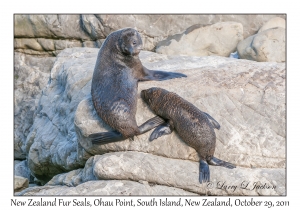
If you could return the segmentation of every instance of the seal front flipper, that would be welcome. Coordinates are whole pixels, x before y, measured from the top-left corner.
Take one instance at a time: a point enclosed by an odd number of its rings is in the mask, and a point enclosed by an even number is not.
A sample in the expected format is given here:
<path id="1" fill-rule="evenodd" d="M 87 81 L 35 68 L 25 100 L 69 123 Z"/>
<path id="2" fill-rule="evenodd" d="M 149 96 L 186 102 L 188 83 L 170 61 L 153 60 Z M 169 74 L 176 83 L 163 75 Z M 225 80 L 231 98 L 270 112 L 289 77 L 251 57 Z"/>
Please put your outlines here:
<path id="1" fill-rule="evenodd" d="M 210 122 L 210 123 L 215 127 L 213 128 L 220 129 L 220 124 L 212 117 L 207 113 L 205 112 L 203 112 L 207 117 Z"/>
<path id="2" fill-rule="evenodd" d="M 164 135 L 166 135 L 171 134 L 174 129 L 174 127 L 172 121 L 169 120 L 168 122 L 162 124 L 154 129 L 154 130 L 151 134 L 149 138 L 149 141 L 153 141 L 153 140 L 158 138 Z"/>
<path id="3" fill-rule="evenodd" d="M 210 182 L 210 173 L 209 166 L 206 161 L 201 159 L 200 162 L 200 166 L 199 181 L 202 185 L 203 182 Z"/>
<path id="4" fill-rule="evenodd" d="M 142 134 L 158 126 L 159 125 L 166 123 L 164 122 L 166 121 L 162 118 L 158 116 L 156 116 L 148 120 L 140 126 L 138 127 L 140 132 L 140 134 Z"/>
<path id="5" fill-rule="evenodd" d="M 126 139 L 122 134 L 117 131 L 112 131 L 110 132 L 106 132 L 96 133 L 90 134 L 88 138 L 90 138 L 91 139 L 93 144 L 103 144 L 120 141 Z M 142 134 L 166 122 L 165 121 L 162 117 L 156 116 L 143 123 L 141 126 L 138 127 L 140 133 L 138 134 Z M 129 140 L 134 140 L 134 136 L 133 136 L 129 138 L 131 139 Z"/>
<path id="6" fill-rule="evenodd" d="M 105 144 L 113 142 L 121 141 L 126 139 L 122 136 L 122 134 L 116 131 L 110 131 L 112 132 L 108 132 L 94 133 L 89 135 L 88 138 L 90 138 L 93 144 Z"/>
<path id="7" fill-rule="evenodd" d="M 208 163 L 208 164 L 216 166 L 221 166 L 231 169 L 235 168 L 237 167 L 233 164 L 219 159 L 215 157 L 212 157 L 211 159 L 207 161 Z"/>
<path id="8" fill-rule="evenodd" d="M 139 77 L 139 81 L 144 81 L 155 80 L 159 81 L 172 79 L 176 78 L 187 77 L 186 75 L 181 73 L 169 72 L 154 70 L 150 70 L 143 66 L 144 77 L 143 75 L 140 79 Z"/>

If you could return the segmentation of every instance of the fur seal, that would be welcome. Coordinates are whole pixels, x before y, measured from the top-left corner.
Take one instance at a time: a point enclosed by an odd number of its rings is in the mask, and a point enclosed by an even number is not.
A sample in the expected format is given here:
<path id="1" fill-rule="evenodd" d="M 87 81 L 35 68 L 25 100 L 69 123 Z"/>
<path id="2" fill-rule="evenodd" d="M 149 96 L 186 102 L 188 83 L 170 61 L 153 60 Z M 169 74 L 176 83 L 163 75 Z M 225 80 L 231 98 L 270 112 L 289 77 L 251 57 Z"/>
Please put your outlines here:
<path id="1" fill-rule="evenodd" d="M 111 33 L 107 37 L 105 41 L 100 48 L 94 70 L 92 81 L 91 90 L 92 100 L 96 111 L 101 119 L 116 131 L 110 132 L 96 133 L 89 136 L 93 143 L 100 144 L 123 140 L 145 132 L 155 127 L 165 121 L 159 117 L 155 117 L 149 120 L 138 128 L 135 117 L 137 106 L 137 90 L 139 81 L 160 80 L 164 80 L 183 77 L 186 77 L 186 75 L 178 73 L 150 70 L 143 66 L 138 56 L 143 47 L 141 36 L 135 29 L 130 28 L 126 28 Z"/>
<path id="2" fill-rule="evenodd" d="M 151 141 L 163 135 L 170 134 L 175 129 L 183 141 L 196 150 L 200 158 L 200 169 L 199 182 L 210 182 L 210 173 L 208 164 L 216 166 L 223 166 L 230 169 L 235 168 L 235 165 L 216 158 L 213 156 L 215 151 L 216 139 L 214 128 L 220 129 L 219 123 L 207 113 L 201 111 L 196 107 L 176 94 L 160 88 L 151 88 L 146 90 L 142 90 L 141 94 L 143 99 L 149 106 L 152 111 L 159 116 L 169 121 L 168 122 L 157 127 L 150 136 L 150 141 Z"/>

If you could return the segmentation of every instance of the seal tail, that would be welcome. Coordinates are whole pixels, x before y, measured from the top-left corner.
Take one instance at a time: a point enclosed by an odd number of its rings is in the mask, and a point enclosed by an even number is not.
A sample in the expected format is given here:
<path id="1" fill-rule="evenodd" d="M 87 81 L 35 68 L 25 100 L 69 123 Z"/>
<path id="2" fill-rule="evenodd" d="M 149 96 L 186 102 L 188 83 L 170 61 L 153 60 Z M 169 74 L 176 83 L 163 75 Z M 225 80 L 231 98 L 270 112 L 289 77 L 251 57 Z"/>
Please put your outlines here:
<path id="1" fill-rule="evenodd" d="M 109 132 L 104 132 L 91 134 L 87 137 L 92 141 L 93 144 L 106 144 L 108 143 L 121 141 L 127 139 L 127 138 L 123 136 L 120 132 L 116 131 L 113 131 Z M 157 116 L 150 119 L 137 128 L 139 129 L 139 134 L 142 134 L 156 127 L 161 124 L 165 123 L 165 120 L 162 118 L 158 116 Z"/>

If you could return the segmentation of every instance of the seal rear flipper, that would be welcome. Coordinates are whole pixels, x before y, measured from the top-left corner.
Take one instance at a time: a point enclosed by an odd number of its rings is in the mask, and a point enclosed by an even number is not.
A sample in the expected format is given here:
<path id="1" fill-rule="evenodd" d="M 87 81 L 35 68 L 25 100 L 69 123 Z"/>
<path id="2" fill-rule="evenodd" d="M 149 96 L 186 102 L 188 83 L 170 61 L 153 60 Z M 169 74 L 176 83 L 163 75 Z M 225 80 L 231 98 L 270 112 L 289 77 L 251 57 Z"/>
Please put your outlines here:
<path id="1" fill-rule="evenodd" d="M 208 164 L 216 166 L 221 166 L 231 169 L 235 168 L 237 167 L 233 164 L 219 159 L 215 157 L 212 157 L 211 159 L 207 161 L 208 163 Z"/>
<path id="2" fill-rule="evenodd" d="M 168 134 L 172 133 L 173 129 L 174 130 L 173 126 L 169 123 L 165 123 L 161 125 L 155 128 L 155 129 L 151 134 L 149 138 L 149 141 L 153 141 L 153 140 L 158 138 L 164 135 L 168 135 Z"/>
<path id="3" fill-rule="evenodd" d="M 220 124 L 212 117 L 207 113 L 206 112 L 202 112 L 209 118 L 207 119 L 211 122 L 210 123 L 215 127 L 213 128 L 220 129 Z"/>
<path id="4" fill-rule="evenodd" d="M 140 134 L 142 134 L 164 123 L 165 123 L 165 120 L 162 118 L 158 116 L 156 116 L 148 120 L 140 126 L 138 127 L 140 132 Z"/>
<path id="5" fill-rule="evenodd" d="M 122 134 L 116 131 L 112 131 L 110 132 L 104 132 L 91 134 L 87 137 L 92 141 L 93 144 L 105 144 L 113 142 L 121 141 L 126 139 L 122 136 Z"/>
<path id="6" fill-rule="evenodd" d="M 209 166 L 205 160 L 200 160 L 200 165 L 199 169 L 200 167 L 199 180 L 200 184 L 204 183 L 205 182 L 210 182 L 210 173 Z"/>

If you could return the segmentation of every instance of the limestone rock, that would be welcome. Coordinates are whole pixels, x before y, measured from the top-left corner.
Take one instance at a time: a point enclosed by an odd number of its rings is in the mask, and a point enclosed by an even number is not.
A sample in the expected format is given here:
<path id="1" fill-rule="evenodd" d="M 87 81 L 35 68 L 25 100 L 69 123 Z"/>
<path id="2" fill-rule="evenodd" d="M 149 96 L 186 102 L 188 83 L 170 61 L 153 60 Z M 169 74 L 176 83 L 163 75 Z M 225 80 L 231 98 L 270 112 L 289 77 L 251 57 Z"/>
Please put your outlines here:
<path id="1" fill-rule="evenodd" d="M 285 195 L 285 169 L 266 169 L 262 168 L 258 169 L 253 169 L 238 167 L 234 169 L 229 169 L 222 167 L 218 167 L 210 166 L 211 188 L 207 187 L 210 185 L 199 183 L 199 163 L 185 160 L 181 160 L 161 157 L 145 153 L 128 151 L 128 152 L 109 153 L 94 157 L 94 162 L 93 166 L 94 174 L 98 179 L 104 179 L 135 180 L 133 181 L 143 180 L 149 182 L 178 188 L 199 194 L 214 195 Z M 272 186 L 272 189 L 253 189 L 255 182 L 260 182 L 260 185 Z M 225 185 L 237 186 L 236 190 L 221 188 L 221 183 L 225 183 Z M 249 184 L 246 189 L 242 189 L 242 185 L 245 180 Z"/>
<path id="2" fill-rule="evenodd" d="M 170 71 L 180 71 L 189 77 L 163 81 L 139 82 L 139 92 L 144 89 L 156 86 L 175 92 L 199 108 L 213 116 L 221 124 L 221 129 L 216 131 L 217 138 L 216 157 L 244 167 L 285 168 L 285 65 L 277 63 L 263 63 L 213 56 L 206 57 L 172 56 L 161 55 L 149 52 L 141 52 L 140 57 L 145 66 L 150 69 L 156 69 Z M 125 140 L 120 142 L 93 146 L 87 137 L 90 133 L 111 130 L 108 126 L 103 124 L 90 103 L 90 92 L 91 80 L 98 49 L 86 48 L 72 48 L 64 50 L 59 54 L 51 71 L 51 77 L 40 98 L 33 125 L 27 138 L 26 147 L 28 152 L 28 165 L 34 175 L 39 179 L 46 181 L 50 180 L 54 175 L 81 168 L 92 155 L 118 151 L 125 151 L 130 150 L 149 153 L 170 158 L 198 161 L 197 152 L 183 142 L 175 132 L 151 142 L 147 141 L 151 131 L 136 137 L 134 141 Z M 154 116 L 154 115 L 138 95 L 138 102 L 136 120 L 139 125 Z M 80 179 L 74 179 L 74 183 L 81 183 Z"/>
<path id="3" fill-rule="evenodd" d="M 74 129 L 74 113 L 79 102 L 90 93 L 91 78 L 95 63 L 98 49 L 88 48 L 68 48 L 59 54 L 52 69 L 48 84 L 44 89 L 39 101 L 34 122 L 30 132 L 27 137 L 26 146 L 28 153 L 28 165 L 32 172 L 38 179 L 45 180 L 51 179 L 53 175 L 78 168 L 84 164 L 81 159 L 77 159 L 77 138 Z"/>
<path id="4" fill-rule="evenodd" d="M 31 56 L 16 52 L 14 56 L 14 99 L 14 157 L 17 159 L 25 159 L 27 152 L 25 146 L 25 141 L 30 131 L 30 127 L 32 126 L 34 118 L 34 113 L 37 107 L 38 99 L 42 93 L 42 89 L 46 86 L 50 75 L 50 70 L 55 60 L 55 57 L 47 57 L 47 58 Z"/>
<path id="5" fill-rule="evenodd" d="M 215 118 L 221 124 L 221 129 L 215 131 L 217 136 L 216 156 L 224 160 L 235 163 L 240 166 L 248 167 L 285 168 L 285 65 L 273 63 L 257 63 L 251 61 L 217 57 L 197 57 L 179 56 L 175 57 L 148 53 L 148 57 L 143 61 L 149 69 L 168 69 L 172 71 L 177 68 L 188 77 L 160 82 L 155 81 L 139 83 L 139 91 L 155 86 L 163 88 L 176 93 Z M 94 109 L 90 96 L 79 103 L 75 115 L 74 122 L 79 144 L 91 155 L 102 154 L 114 151 L 137 151 L 149 153 L 166 157 L 199 161 L 198 156 L 195 150 L 184 143 L 175 132 L 151 142 L 148 140 L 152 131 L 136 137 L 134 141 L 127 140 L 103 145 L 93 145 L 88 137 L 92 133 L 109 131 L 113 130 L 99 118 Z M 136 119 L 139 126 L 154 115 L 138 95 L 138 101 Z M 194 69 L 185 70 L 183 66 Z M 179 64 L 173 63 L 174 58 Z"/>
<path id="6" fill-rule="evenodd" d="M 173 159 L 140 152 L 126 151 L 128 152 L 118 152 L 108 153 L 91 157 L 83 169 L 80 169 L 56 176 L 43 187 L 56 186 L 59 190 L 62 185 L 72 187 L 83 189 L 83 196 L 87 192 L 102 194 L 106 187 L 103 183 L 117 183 L 116 179 L 124 183 L 125 180 L 129 180 L 139 182 L 150 189 L 156 187 L 168 189 L 162 194 L 165 195 L 175 195 L 171 192 L 179 193 L 176 195 L 186 195 L 187 192 L 203 195 L 275 195 L 285 195 L 286 191 L 285 182 L 286 178 L 285 173 L 285 169 L 251 168 L 238 167 L 234 169 L 229 169 L 222 167 L 210 166 L 211 183 L 199 184 L 199 163 L 186 160 Z M 127 181 L 126 183 L 131 183 L 130 189 L 133 195 L 141 195 L 139 192 L 144 190 L 139 189 L 136 183 Z M 151 195 L 162 195 L 161 192 L 147 192 Z M 69 195 L 77 195 L 77 192 L 70 189 Z M 107 190 L 107 194 L 114 195 L 114 192 Z M 107 182 L 101 181 L 100 183 L 94 180 L 108 180 Z M 82 182 L 74 182 L 74 180 L 86 180 Z M 168 187 L 172 187 L 174 191 L 169 191 Z M 28 189 L 24 195 L 33 190 Z M 91 186 L 89 183 L 95 183 Z M 57 190 L 58 194 L 62 192 Z M 178 189 L 182 189 L 181 193 Z"/>
<path id="7" fill-rule="evenodd" d="M 115 195 L 119 196 L 126 195 L 124 196 L 137 195 L 147 195 L 151 196 L 156 195 L 197 195 L 194 193 L 188 192 L 184 190 L 176 188 L 159 185 L 150 185 L 146 182 L 139 183 L 137 182 L 125 180 L 99 180 L 93 181 L 86 182 L 75 187 L 59 186 L 50 186 L 36 187 L 28 188 L 15 195 L 22 195 L 26 196 L 33 195 L 39 196 L 44 195 L 71 195 L 71 196 L 75 195 L 79 196 L 90 195 Z"/>
<path id="8" fill-rule="evenodd" d="M 61 48 L 68 47 L 76 47 L 80 46 L 95 47 L 99 47 L 108 34 L 116 30 L 127 27 L 131 27 L 136 29 L 141 33 L 145 50 L 154 50 L 158 42 L 166 39 L 167 37 L 182 33 L 189 27 L 199 24 L 212 24 L 220 22 L 232 21 L 237 22 L 242 24 L 244 29 L 243 36 L 247 37 L 257 32 L 262 25 L 272 18 L 277 17 L 285 18 L 285 15 L 280 14 L 276 15 L 164 15 L 112 15 L 99 14 L 91 15 L 87 14 L 79 15 L 38 15 L 34 14 L 28 15 L 21 15 L 15 14 L 14 21 L 15 51 L 36 55 L 55 56 L 60 52 Z"/>
<path id="9" fill-rule="evenodd" d="M 27 178 L 29 180 L 31 179 L 31 175 L 30 171 L 28 167 L 27 160 L 20 161 L 16 160 L 14 160 L 14 175 L 17 176 Z"/>
<path id="10" fill-rule="evenodd" d="M 286 62 L 286 54 L 285 29 L 280 27 L 276 28 L 273 28 L 265 30 L 255 35 L 249 37 L 238 44 L 237 48 L 240 58 L 262 62 Z"/>
<path id="11" fill-rule="evenodd" d="M 286 23 L 285 19 L 278 17 L 276 17 L 271 19 L 263 25 L 258 32 L 259 33 L 268 29 L 280 27 L 285 29 L 286 27 Z"/>
<path id="12" fill-rule="evenodd" d="M 14 176 L 14 192 L 19 192 L 23 190 L 29 186 L 29 182 L 27 178 L 22 177 L 18 176 Z"/>
<path id="13" fill-rule="evenodd" d="M 236 51 L 236 47 L 239 41 L 243 40 L 243 28 L 242 24 L 235 22 L 222 22 L 211 25 L 202 27 L 202 26 L 195 27 L 187 29 L 184 33 L 174 36 L 170 37 L 166 40 L 157 44 L 156 51 L 158 53 L 170 55 L 179 55 L 202 56 L 216 55 L 228 57 L 232 52 Z"/>

